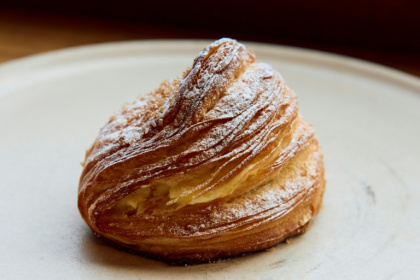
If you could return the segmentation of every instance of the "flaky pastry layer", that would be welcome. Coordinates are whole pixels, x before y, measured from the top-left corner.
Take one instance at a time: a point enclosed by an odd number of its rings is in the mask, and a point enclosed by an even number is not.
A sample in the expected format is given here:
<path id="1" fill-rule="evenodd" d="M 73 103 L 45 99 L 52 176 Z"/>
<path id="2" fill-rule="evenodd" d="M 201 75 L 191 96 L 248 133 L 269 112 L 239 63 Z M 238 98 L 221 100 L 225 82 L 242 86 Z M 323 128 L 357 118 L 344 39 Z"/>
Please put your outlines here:
<path id="1" fill-rule="evenodd" d="M 158 89 L 126 106 L 112 117 L 102 129 L 92 147 L 87 151 L 79 186 L 78 204 L 81 215 L 94 232 L 108 239 L 139 252 L 167 261 L 176 262 L 203 262 L 268 248 L 292 236 L 303 232 L 320 208 L 325 185 L 322 155 L 312 129 L 299 114 L 296 95 L 286 85 L 280 74 L 264 63 L 256 63 L 254 52 L 232 39 L 221 39 L 211 44 L 198 55 L 193 64 L 181 77 L 162 83 Z"/>

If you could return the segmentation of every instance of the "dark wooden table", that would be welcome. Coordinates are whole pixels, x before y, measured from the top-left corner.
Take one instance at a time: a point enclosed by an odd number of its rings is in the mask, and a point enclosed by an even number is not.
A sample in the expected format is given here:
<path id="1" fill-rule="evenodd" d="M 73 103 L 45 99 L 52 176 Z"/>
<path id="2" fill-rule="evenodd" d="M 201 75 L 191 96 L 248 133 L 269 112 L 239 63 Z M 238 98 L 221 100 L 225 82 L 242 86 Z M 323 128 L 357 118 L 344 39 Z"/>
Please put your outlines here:
<path id="1" fill-rule="evenodd" d="M 31 55 L 69 47 L 105 42 L 130 40 L 159 39 L 165 38 L 170 39 L 189 39 L 193 38 L 216 39 L 224 35 L 208 30 L 191 29 L 123 22 L 111 20 L 97 19 L 41 13 L 4 10 L 0 10 L 0 63 Z M 235 38 L 241 40 L 252 40 L 271 43 L 276 43 L 309 48 L 341 54 L 366 60 L 385 65 L 411 74 L 420 77 L 420 56 L 401 52 L 382 52 L 377 50 L 354 48 L 350 46 L 343 46 L 321 45 L 308 42 L 286 42 L 275 40 L 248 37 L 246 38 Z"/>

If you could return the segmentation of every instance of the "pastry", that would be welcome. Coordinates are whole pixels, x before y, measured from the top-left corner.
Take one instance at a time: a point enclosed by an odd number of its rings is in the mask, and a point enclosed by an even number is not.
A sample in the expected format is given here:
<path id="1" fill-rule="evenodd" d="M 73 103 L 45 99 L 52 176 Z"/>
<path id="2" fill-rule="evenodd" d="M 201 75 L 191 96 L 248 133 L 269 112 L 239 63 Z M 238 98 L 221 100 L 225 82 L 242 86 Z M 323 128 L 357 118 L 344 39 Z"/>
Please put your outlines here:
<path id="1" fill-rule="evenodd" d="M 169 262 L 180 263 L 196 263 L 239 255 L 272 247 L 290 237 L 304 232 L 320 208 L 325 185 L 322 154 L 312 128 L 299 116 L 297 97 L 285 83 L 281 75 L 265 63 L 255 63 L 255 55 L 250 49 L 234 40 L 225 38 L 208 45 L 194 61 L 192 67 L 177 78 L 163 82 L 156 90 L 128 105 L 110 118 L 87 153 L 79 184 L 78 205 L 81 215 L 92 230 L 100 236 L 145 255 Z"/>

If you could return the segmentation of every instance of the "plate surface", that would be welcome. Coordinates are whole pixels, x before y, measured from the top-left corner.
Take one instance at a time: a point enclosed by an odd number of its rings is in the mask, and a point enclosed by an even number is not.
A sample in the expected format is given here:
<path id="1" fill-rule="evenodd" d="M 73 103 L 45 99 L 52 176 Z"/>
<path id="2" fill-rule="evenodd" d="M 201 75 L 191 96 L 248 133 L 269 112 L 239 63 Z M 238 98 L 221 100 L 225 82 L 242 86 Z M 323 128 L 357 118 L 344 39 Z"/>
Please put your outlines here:
<path id="1" fill-rule="evenodd" d="M 273 250 L 211 264 L 183 267 L 174 267 L 125 252 L 108 245 L 94 237 L 79 215 L 76 205 L 77 188 L 84 154 L 109 116 L 124 104 L 157 87 L 163 80 L 179 75 L 209 41 L 145 41 L 107 44 L 76 48 L 45 54 L 0 65 L 0 194 L 0 279 L 160 279 L 164 277 L 175 279 L 382 279 L 411 279 L 420 273 L 420 108 L 420 79 L 396 71 L 357 60 L 306 50 L 252 43 L 246 44 L 256 52 L 258 61 L 268 63 L 281 72 L 289 86 L 297 92 L 301 111 L 307 121 L 313 124 L 325 155 L 327 185 L 323 207 L 306 234 L 293 239 L 292 244 L 280 244 Z"/>

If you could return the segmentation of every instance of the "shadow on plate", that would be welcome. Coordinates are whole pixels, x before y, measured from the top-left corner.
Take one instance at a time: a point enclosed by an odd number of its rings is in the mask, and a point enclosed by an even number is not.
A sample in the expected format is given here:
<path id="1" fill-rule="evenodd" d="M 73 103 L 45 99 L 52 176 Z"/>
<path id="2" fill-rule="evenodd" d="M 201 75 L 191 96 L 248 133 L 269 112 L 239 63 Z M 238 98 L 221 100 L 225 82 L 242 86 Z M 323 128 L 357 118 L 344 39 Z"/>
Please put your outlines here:
<path id="1" fill-rule="evenodd" d="M 175 272 L 180 273 L 184 272 L 190 274 L 193 272 L 197 273 L 218 272 L 227 271 L 233 268 L 237 268 L 243 265 L 249 260 L 259 254 L 252 254 L 224 260 L 220 260 L 215 262 L 192 265 L 174 265 L 149 258 L 139 253 L 127 249 L 121 246 L 103 238 L 95 236 L 85 225 L 80 247 L 81 255 L 85 263 L 89 265 L 95 265 L 115 270 L 122 270 L 137 273 L 145 273 L 158 275 Z"/>

